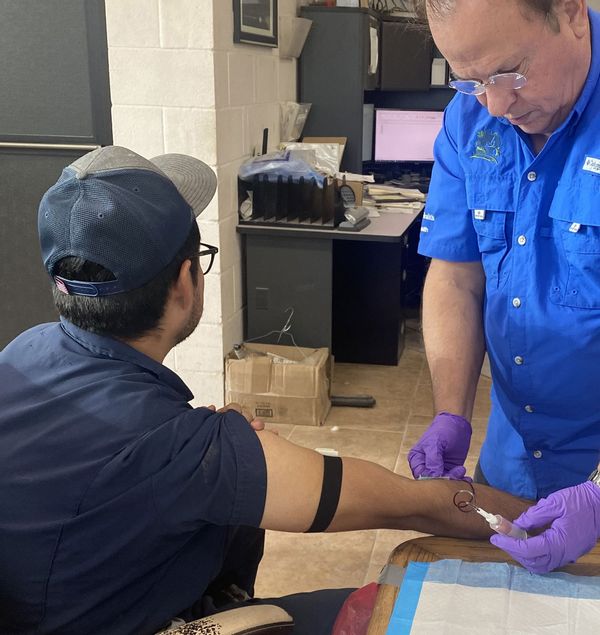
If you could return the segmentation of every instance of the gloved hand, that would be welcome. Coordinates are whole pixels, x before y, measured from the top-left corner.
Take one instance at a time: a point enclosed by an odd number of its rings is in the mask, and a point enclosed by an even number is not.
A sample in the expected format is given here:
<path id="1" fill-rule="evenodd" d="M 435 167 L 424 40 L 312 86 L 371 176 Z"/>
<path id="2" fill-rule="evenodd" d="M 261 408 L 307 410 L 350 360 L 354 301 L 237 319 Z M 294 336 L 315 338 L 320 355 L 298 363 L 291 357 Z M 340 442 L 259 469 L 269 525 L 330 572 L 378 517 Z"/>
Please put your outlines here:
<path id="1" fill-rule="evenodd" d="M 593 548 L 600 537 L 600 486 L 588 481 L 579 485 L 560 490 L 541 500 L 518 517 L 514 522 L 527 531 L 551 524 L 550 528 L 538 535 L 524 540 L 519 540 L 498 534 L 491 537 L 491 542 L 508 553 L 530 571 L 534 573 L 547 573 L 568 563 L 573 562 Z"/>
<path id="2" fill-rule="evenodd" d="M 440 412 L 433 420 L 429 427 L 408 454 L 408 461 L 414 477 L 418 478 L 422 476 L 431 477 L 437 477 L 446 476 L 452 479 L 460 479 L 464 478 L 466 471 L 463 465 L 469 449 L 472 431 L 470 423 L 462 417 L 445 412 Z"/>

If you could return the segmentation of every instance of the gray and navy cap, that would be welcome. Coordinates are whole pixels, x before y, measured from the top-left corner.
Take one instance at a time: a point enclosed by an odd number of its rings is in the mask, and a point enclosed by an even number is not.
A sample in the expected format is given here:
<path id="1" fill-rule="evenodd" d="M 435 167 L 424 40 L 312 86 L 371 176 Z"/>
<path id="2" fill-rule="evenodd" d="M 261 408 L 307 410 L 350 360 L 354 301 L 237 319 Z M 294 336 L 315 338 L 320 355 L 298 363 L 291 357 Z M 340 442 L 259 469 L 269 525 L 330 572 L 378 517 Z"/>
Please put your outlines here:
<path id="1" fill-rule="evenodd" d="M 208 206 L 216 190 L 217 181 L 213 170 L 200 160 L 182 154 L 165 154 L 149 160 L 123 147 L 107 146 L 88 153 L 64 169 L 58 181 L 43 195 L 38 214 L 38 228 L 44 265 L 57 286 L 62 292 L 74 295 L 99 296 L 115 294 L 139 288 L 151 280 L 171 262 L 185 242 L 195 218 Z M 97 264 L 113 272 L 115 280 L 97 283 L 64 279 L 54 274 L 55 265 L 64 257 L 78 257 Z"/>

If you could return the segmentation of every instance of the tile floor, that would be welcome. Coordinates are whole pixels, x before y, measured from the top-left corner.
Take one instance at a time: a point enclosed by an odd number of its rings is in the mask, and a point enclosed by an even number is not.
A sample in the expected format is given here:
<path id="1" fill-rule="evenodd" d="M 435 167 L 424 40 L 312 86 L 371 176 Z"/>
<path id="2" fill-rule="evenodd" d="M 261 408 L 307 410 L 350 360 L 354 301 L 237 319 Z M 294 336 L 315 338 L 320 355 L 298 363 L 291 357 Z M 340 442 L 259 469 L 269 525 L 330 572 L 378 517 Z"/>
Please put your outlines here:
<path id="1" fill-rule="evenodd" d="M 410 322 L 405 349 L 397 367 L 353 364 L 335 364 L 333 393 L 337 395 L 370 394 L 376 398 L 376 407 L 368 409 L 333 407 L 323 427 L 315 428 L 305 426 L 273 425 L 283 436 L 300 445 L 313 448 L 328 447 L 337 449 L 340 454 L 374 461 L 402 475 L 411 476 L 407 461 L 407 452 L 429 424 L 433 410 L 431 384 L 418 323 Z M 271 597 L 329 587 L 359 587 L 376 579 L 389 554 L 397 544 L 422 534 L 416 532 L 388 530 L 369 530 L 331 534 L 288 534 L 280 532 L 267 532 L 265 555 L 259 570 L 255 593 L 259 597 Z M 478 389 L 474 412 L 472 446 L 466 465 L 468 474 L 472 475 L 484 436 L 489 405 L 490 380 L 482 375 Z"/>

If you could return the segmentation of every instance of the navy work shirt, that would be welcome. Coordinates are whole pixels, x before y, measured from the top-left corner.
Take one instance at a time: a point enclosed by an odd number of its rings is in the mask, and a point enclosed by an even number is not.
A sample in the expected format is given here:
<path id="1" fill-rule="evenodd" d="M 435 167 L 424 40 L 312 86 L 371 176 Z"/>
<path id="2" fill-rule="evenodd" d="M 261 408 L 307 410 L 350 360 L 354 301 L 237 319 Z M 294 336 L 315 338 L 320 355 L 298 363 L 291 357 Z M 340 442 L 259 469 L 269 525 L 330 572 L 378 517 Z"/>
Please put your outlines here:
<path id="1" fill-rule="evenodd" d="M 504 119 L 492 117 L 474 97 L 457 94 L 446 110 L 443 129 L 436 142 L 434 171 L 422 228 L 419 253 L 446 261 L 482 261 L 486 279 L 484 326 L 493 379 L 492 407 L 487 436 L 481 452 L 481 468 L 491 484 L 518 495 L 535 498 L 584 481 L 598 463 L 600 455 L 600 15 L 590 11 L 592 31 L 592 60 L 586 83 L 570 115 L 537 156 L 532 151 L 527 136 Z"/>
<path id="2" fill-rule="evenodd" d="M 258 526 L 263 515 L 266 493 L 266 465 L 259 439 L 244 417 L 235 412 L 220 414 L 187 404 L 194 396 L 174 372 L 121 342 L 89 333 L 65 321 L 36 327 L 20 335 L 0 353 L 0 633 L 136 634 L 153 633 L 172 617 L 195 603 L 220 570 L 231 525 Z"/>

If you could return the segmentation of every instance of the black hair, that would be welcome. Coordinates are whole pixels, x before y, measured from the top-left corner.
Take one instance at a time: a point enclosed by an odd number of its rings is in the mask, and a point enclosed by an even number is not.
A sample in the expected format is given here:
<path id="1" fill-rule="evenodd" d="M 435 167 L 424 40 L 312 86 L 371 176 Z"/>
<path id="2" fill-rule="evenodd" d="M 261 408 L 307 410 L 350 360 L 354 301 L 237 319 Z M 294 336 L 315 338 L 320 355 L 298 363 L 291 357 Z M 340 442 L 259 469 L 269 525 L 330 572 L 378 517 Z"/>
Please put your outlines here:
<path id="1" fill-rule="evenodd" d="M 158 275 L 141 287 L 130 291 L 106 296 L 90 297 L 64 294 L 54 284 L 52 289 L 54 302 L 59 314 L 77 326 L 88 331 L 121 339 L 136 339 L 155 329 L 163 316 L 169 292 L 179 274 L 182 263 L 187 259 L 191 259 L 191 273 L 194 284 L 198 282 L 199 261 L 196 256 L 200 243 L 200 235 L 197 224 L 193 222 L 188 237 L 172 261 Z M 102 282 L 116 279 L 113 273 L 97 264 L 78 257 L 67 257 L 60 260 L 54 267 L 53 274 L 69 280 L 96 282 Z"/>

